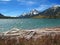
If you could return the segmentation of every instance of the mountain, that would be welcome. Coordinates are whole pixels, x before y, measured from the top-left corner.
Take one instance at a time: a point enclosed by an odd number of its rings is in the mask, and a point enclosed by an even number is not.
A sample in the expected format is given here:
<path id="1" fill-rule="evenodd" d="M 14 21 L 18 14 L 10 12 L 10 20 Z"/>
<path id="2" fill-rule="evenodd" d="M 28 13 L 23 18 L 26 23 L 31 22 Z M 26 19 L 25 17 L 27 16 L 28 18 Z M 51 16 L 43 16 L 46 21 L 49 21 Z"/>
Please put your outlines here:
<path id="1" fill-rule="evenodd" d="M 26 13 L 21 14 L 20 16 L 16 17 L 4 16 L 4 15 L 0 13 L 0 18 L 11 18 L 9 19 L 13 18 L 11 19 L 23 18 L 60 18 L 60 6 L 59 5 L 55 5 L 41 12 L 35 9 L 32 10 Z"/>
<path id="2" fill-rule="evenodd" d="M 0 13 L 0 19 L 11 18 L 8 16 L 4 16 L 4 15 Z"/>
<path id="3" fill-rule="evenodd" d="M 52 16 L 56 17 L 60 16 L 60 6 L 55 5 L 55 6 L 52 7 L 47 9 L 46 10 L 42 12 L 42 15 L 48 16 Z"/>
<path id="4" fill-rule="evenodd" d="M 35 15 L 40 14 L 38 13 L 40 12 L 35 9 L 34 9 L 28 14 L 31 15 Z"/>
<path id="5" fill-rule="evenodd" d="M 60 13 L 60 6 L 54 6 L 42 12 L 44 15 L 56 15 L 59 11 Z"/>
<path id="6" fill-rule="evenodd" d="M 39 18 L 60 18 L 60 6 L 56 5 L 53 6 L 45 10 L 38 15 L 40 16 L 34 16 L 35 19 L 36 17 Z"/>
<path id="7" fill-rule="evenodd" d="M 30 17 L 35 18 L 60 18 L 60 6 L 59 5 L 55 5 L 47 9 L 42 12 L 40 12 L 35 9 L 34 9 L 31 11 L 27 13 L 25 13 L 18 17 L 23 18 L 32 18 Z"/>
<path id="8" fill-rule="evenodd" d="M 18 17 L 23 18 L 29 18 L 35 16 L 39 14 L 39 13 L 40 12 L 35 9 L 33 9 L 33 10 L 27 13 L 24 13 L 20 16 Z"/>
<path id="9" fill-rule="evenodd" d="M 0 17 L 4 17 L 4 15 L 0 13 Z"/>
<path id="10" fill-rule="evenodd" d="M 0 13 L 0 19 L 16 19 L 20 17 L 16 17 L 4 16 L 4 15 Z"/>

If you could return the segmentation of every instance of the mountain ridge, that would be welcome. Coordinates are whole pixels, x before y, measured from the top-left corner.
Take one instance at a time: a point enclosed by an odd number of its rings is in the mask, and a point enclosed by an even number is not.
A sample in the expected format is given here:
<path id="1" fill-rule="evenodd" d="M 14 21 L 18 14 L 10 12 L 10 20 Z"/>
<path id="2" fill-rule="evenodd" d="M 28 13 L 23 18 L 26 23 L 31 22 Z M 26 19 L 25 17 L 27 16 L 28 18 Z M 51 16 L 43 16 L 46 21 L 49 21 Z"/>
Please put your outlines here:
<path id="1" fill-rule="evenodd" d="M 32 16 L 34 18 L 38 17 L 39 16 L 40 18 L 60 18 L 60 6 L 57 5 L 56 6 L 53 6 L 43 11 L 43 12 L 39 12 L 39 11 L 37 11 L 36 9 L 34 11 L 33 10 L 31 12 L 29 12 L 30 15 L 26 14 L 26 17 L 25 16 L 22 16 L 23 18 L 31 18 Z M 33 12 L 37 11 L 38 12 L 38 14 L 35 14 Z M 32 12 L 32 15 L 31 15 Z M 30 15 L 31 15 L 31 16 Z"/>
<path id="2" fill-rule="evenodd" d="M 13 17 L 5 16 L 4 15 L 0 13 L 0 18 L 13 18 L 11 19 L 15 18 L 13 19 L 18 18 L 60 18 L 60 6 L 56 5 L 53 6 L 41 12 L 35 9 L 32 10 L 26 13 L 24 13 L 17 17 Z"/>

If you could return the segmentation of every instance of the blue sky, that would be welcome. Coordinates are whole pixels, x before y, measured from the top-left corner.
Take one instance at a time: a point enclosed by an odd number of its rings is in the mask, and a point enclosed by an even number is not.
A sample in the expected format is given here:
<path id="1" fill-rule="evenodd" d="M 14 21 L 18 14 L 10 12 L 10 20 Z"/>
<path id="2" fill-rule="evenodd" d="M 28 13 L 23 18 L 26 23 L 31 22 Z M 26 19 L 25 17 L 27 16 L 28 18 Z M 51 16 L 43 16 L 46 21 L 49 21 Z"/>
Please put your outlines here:
<path id="1" fill-rule="evenodd" d="M 23 13 L 28 12 L 33 9 L 37 9 L 38 11 L 42 11 L 54 5 L 60 5 L 60 0 L 0 0 L 0 13 L 1 13 L 7 16 L 18 16 L 22 14 Z"/>

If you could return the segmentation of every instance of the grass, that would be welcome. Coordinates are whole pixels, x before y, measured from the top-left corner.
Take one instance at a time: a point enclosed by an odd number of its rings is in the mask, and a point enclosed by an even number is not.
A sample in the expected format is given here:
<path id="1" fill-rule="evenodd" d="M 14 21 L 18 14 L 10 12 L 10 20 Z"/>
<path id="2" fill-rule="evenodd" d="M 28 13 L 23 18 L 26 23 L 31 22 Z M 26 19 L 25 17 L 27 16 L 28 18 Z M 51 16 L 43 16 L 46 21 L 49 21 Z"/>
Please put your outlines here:
<path id="1" fill-rule="evenodd" d="M 48 34 L 50 35 L 41 36 L 41 37 L 36 39 L 36 40 L 32 38 L 28 40 L 24 38 L 20 38 L 19 36 L 18 41 L 18 43 L 16 38 L 17 37 L 15 37 L 11 39 L 11 37 L 6 38 L 8 37 L 3 38 L 5 39 L 0 38 L 0 45 L 60 45 L 60 34 L 55 34 L 57 35 L 52 36 L 52 34 Z"/>

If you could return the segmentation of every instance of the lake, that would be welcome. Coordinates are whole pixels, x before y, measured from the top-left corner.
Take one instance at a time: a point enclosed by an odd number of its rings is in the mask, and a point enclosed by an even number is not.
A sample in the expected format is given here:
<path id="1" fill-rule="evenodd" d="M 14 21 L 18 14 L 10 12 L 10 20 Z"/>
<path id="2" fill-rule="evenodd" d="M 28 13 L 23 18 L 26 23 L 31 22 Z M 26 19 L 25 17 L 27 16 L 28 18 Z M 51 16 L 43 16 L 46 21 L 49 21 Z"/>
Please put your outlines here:
<path id="1" fill-rule="evenodd" d="M 51 27 L 55 27 L 60 26 L 60 19 L 0 19 L 0 32 L 4 32 L 9 30 L 13 28 L 24 29 L 33 29 L 40 28 Z"/>

